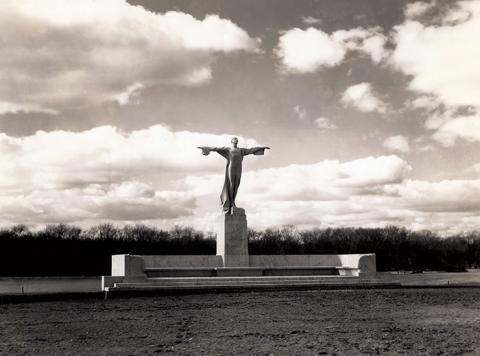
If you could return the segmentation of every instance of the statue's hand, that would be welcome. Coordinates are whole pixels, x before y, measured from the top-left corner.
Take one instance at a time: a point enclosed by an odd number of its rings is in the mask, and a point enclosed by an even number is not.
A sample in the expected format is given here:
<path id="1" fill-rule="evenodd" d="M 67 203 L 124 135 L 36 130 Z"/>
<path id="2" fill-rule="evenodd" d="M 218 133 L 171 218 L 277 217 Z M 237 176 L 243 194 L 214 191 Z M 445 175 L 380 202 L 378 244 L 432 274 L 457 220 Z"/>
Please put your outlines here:
<path id="1" fill-rule="evenodd" d="M 197 148 L 202 150 L 202 154 L 205 155 L 209 155 L 210 151 L 211 150 L 207 147 L 197 147 Z"/>

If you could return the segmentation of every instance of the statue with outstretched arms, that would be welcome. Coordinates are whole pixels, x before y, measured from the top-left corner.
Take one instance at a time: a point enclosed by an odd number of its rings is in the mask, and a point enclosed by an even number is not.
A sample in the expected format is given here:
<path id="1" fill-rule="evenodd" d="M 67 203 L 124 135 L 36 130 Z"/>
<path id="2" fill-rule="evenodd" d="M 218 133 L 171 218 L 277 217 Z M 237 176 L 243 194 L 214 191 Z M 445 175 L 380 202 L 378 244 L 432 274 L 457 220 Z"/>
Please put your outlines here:
<path id="1" fill-rule="evenodd" d="M 242 171 L 242 165 L 243 157 L 250 154 L 259 155 L 263 155 L 265 150 L 271 148 L 265 147 L 241 148 L 237 147 L 238 143 L 238 139 L 234 136 L 231 141 L 231 147 L 207 147 L 203 146 L 198 148 L 202 150 L 203 155 L 208 155 L 211 151 L 216 152 L 225 158 L 227 161 L 224 184 L 220 198 L 223 210 L 231 215 L 235 206 L 235 200 L 240 183 Z"/>

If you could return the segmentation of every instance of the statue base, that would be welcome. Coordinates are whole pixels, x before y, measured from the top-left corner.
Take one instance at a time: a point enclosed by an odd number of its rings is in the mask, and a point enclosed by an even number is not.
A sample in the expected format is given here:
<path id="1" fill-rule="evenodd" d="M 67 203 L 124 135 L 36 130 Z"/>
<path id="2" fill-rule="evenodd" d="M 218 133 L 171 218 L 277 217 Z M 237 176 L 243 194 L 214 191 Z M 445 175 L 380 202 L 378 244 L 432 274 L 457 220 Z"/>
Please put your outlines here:
<path id="1" fill-rule="evenodd" d="M 217 229 L 217 235 L 216 246 L 217 255 L 222 257 L 224 267 L 249 267 L 248 242 L 247 221 L 244 209 L 234 207 L 231 215 L 222 213 L 218 220 Z"/>

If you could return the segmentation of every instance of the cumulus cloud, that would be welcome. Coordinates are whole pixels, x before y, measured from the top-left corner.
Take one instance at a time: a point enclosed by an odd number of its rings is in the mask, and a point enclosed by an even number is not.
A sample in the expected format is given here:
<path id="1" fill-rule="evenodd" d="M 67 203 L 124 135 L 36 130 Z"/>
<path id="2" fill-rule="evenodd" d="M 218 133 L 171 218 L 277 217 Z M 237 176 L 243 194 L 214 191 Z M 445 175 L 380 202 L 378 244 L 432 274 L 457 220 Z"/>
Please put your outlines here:
<path id="1" fill-rule="evenodd" d="M 477 229 L 480 193 L 480 180 L 454 180 L 435 182 L 408 179 L 407 175 L 411 168 L 407 162 L 397 156 L 370 157 L 346 162 L 332 161 L 324 161 L 309 165 L 296 165 L 245 172 L 237 202 L 241 206 L 247 209 L 250 226 L 259 227 L 277 226 L 291 224 L 307 227 L 317 226 L 324 227 L 353 226 L 378 227 L 393 224 L 413 229 L 431 229 L 446 233 L 453 233 Z M 223 175 L 188 176 L 186 184 L 194 196 L 218 196 L 223 180 Z"/>
<path id="2" fill-rule="evenodd" d="M 432 151 L 436 149 L 436 145 L 433 144 L 431 139 L 427 136 L 420 136 L 416 138 L 415 137 L 414 143 L 415 147 L 415 151 L 419 152 L 423 152 Z"/>
<path id="3" fill-rule="evenodd" d="M 181 178 L 189 174 L 204 174 L 218 169 L 219 162 L 224 160 L 220 156 L 207 160 L 200 160 L 201 152 L 195 147 L 204 145 L 224 146 L 229 143 L 231 135 L 215 135 L 184 131 L 176 132 L 161 124 L 145 129 L 124 133 L 111 126 L 104 126 L 81 132 L 56 131 L 48 132 L 39 131 L 32 136 L 16 137 L 0 134 L 0 161 L 3 171 L 0 181 L 0 200 L 1 222 L 74 222 L 92 219 L 98 222 L 103 219 L 128 221 L 155 219 L 173 219 L 191 214 L 196 204 L 195 196 L 182 188 Z M 251 146 L 256 144 L 255 140 L 239 137 L 242 145 Z"/>
<path id="4" fill-rule="evenodd" d="M 34 0 L 16 1 L 4 0 L 0 9 L 0 31 L 2 35 L 2 45 L 0 49 L 0 101 L 7 104 L 0 104 L 0 113 L 24 111 L 54 113 L 66 107 L 88 105 L 106 101 L 117 101 L 121 104 L 127 103 L 141 87 L 164 83 L 183 85 L 199 85 L 209 80 L 215 53 L 228 53 L 241 50 L 253 52 L 258 51 L 258 40 L 251 38 L 245 31 L 229 20 L 211 14 L 202 19 L 197 19 L 185 13 L 172 11 L 164 14 L 153 13 L 139 6 L 133 6 L 123 0 L 61 2 L 53 0 Z"/>
<path id="5" fill-rule="evenodd" d="M 346 89 L 342 97 L 342 102 L 347 105 L 350 105 L 354 107 L 363 112 L 374 112 L 374 111 L 382 113 L 386 112 L 387 106 L 382 100 L 378 98 L 376 94 L 373 90 L 370 83 L 363 82 L 349 87 Z"/>
<path id="6" fill-rule="evenodd" d="M 441 4 L 435 1 L 417 2 L 409 4 L 405 7 L 406 21 L 394 28 L 393 37 L 395 47 L 390 58 L 390 64 L 410 77 L 409 89 L 420 95 L 416 99 L 407 101 L 406 106 L 410 109 L 422 109 L 426 115 L 425 128 L 433 131 L 431 138 L 445 146 L 452 146 L 458 141 L 478 142 L 479 138 L 476 133 L 478 117 L 480 110 L 480 68 L 477 63 L 480 59 L 480 50 L 474 45 L 480 28 L 480 1 L 463 1 Z"/>
<path id="7" fill-rule="evenodd" d="M 438 97 L 446 106 L 454 106 L 471 105 L 480 108 L 480 68 L 478 64 L 480 60 L 480 48 L 475 45 L 480 29 L 480 1 L 463 1 L 457 3 L 445 16 L 444 20 L 459 15 L 464 19 L 453 23 L 449 21 L 433 25 L 425 25 L 417 21 L 407 20 L 402 24 L 395 27 L 394 41 L 396 45 L 391 58 L 393 65 L 400 70 L 411 77 L 409 88 L 415 91 Z M 466 12 L 469 16 L 465 17 Z"/>
<path id="8" fill-rule="evenodd" d="M 385 139 L 383 143 L 383 146 L 388 149 L 394 151 L 398 151 L 404 153 L 409 153 L 410 151 L 409 141 L 407 137 L 399 135 L 395 136 L 392 136 Z"/>
<path id="9" fill-rule="evenodd" d="M 39 131 L 33 135 L 19 138 L 0 133 L 0 164 L 5 171 L 0 180 L 0 188 L 4 191 L 8 189 L 19 191 L 27 189 L 58 188 L 73 187 L 93 183 L 116 183 L 132 177 L 159 172 L 205 172 L 216 166 L 215 160 L 200 161 L 197 146 L 211 145 L 216 146 L 227 146 L 232 136 L 207 134 L 185 131 L 174 132 L 164 125 L 156 125 L 145 129 L 124 133 L 111 126 L 104 126 L 81 132 L 57 131 L 47 132 Z M 245 146 L 255 145 L 255 140 L 239 137 Z"/>
<path id="10" fill-rule="evenodd" d="M 432 96 L 424 95 L 422 95 L 407 101 L 405 106 L 409 109 L 420 109 L 425 110 L 428 112 L 432 112 L 440 108 L 441 106 L 441 102 L 436 98 Z"/>
<path id="11" fill-rule="evenodd" d="M 225 162 L 218 154 L 203 160 L 195 146 L 210 145 L 224 146 L 231 136 L 184 132 L 175 132 L 158 124 L 147 129 L 123 133 L 109 126 L 76 133 L 59 131 L 41 132 L 22 138 L 0 135 L 0 156 L 3 172 L 0 182 L 0 224 L 24 223 L 39 224 L 63 222 L 96 224 L 103 221 L 126 222 L 154 222 L 164 227 L 178 223 L 211 230 L 220 209 L 218 198 L 224 178 L 221 168 Z M 375 157 L 368 157 L 345 162 L 335 161 L 323 161 L 312 164 L 295 164 L 287 166 L 255 170 L 245 170 L 237 203 L 247 209 L 250 227 L 261 227 L 297 224 L 304 227 L 351 226 L 373 227 L 394 224 L 418 229 L 429 228 L 450 231 L 476 228 L 480 193 L 480 180 L 464 181 L 458 180 L 437 182 L 417 181 L 406 179 L 411 169 L 409 163 L 395 155 Z M 242 146 L 256 145 L 255 141 L 241 138 Z"/>
<path id="12" fill-rule="evenodd" d="M 299 120 L 304 120 L 307 116 L 307 110 L 299 105 L 295 105 L 293 109 Z"/>
<path id="13" fill-rule="evenodd" d="M 304 16 L 300 19 L 302 19 L 302 22 L 308 25 L 311 25 L 321 23 L 321 20 L 317 18 L 310 16 Z"/>
<path id="14" fill-rule="evenodd" d="M 402 204 L 416 210 L 429 213 L 436 212 L 464 213 L 473 212 L 478 212 L 480 208 L 478 204 L 478 199 L 480 199 L 480 180 L 445 180 L 437 182 L 432 182 L 416 180 L 406 180 L 403 184 L 390 187 L 391 190 L 402 197 Z"/>
<path id="15" fill-rule="evenodd" d="M 419 230 L 425 229 L 448 233 L 477 230 L 480 219 L 478 219 L 479 208 L 477 203 L 480 196 L 480 180 L 468 181 L 460 180 L 433 182 L 407 179 L 394 184 L 386 184 L 377 190 L 373 190 L 368 194 L 351 194 L 348 199 L 340 200 L 336 199 L 328 200 L 299 200 L 291 202 L 282 200 L 277 202 L 263 201 L 249 207 L 253 214 L 249 214 L 249 221 L 263 227 L 270 226 L 278 226 L 284 224 L 293 224 L 308 227 L 316 226 L 325 227 L 356 226 L 371 227 L 379 227 L 390 225 L 404 226 L 410 229 Z"/>
<path id="16" fill-rule="evenodd" d="M 276 53 L 281 62 L 282 69 L 287 72 L 296 73 L 311 73 L 325 67 L 332 67 L 340 64 L 344 59 L 348 51 L 357 51 L 369 55 L 376 64 L 386 57 L 385 44 L 387 39 L 381 32 L 379 28 L 373 28 L 365 29 L 361 27 L 349 30 L 340 30 L 330 34 L 310 26 L 306 31 L 295 27 L 285 32 L 280 36 L 278 45 L 276 49 Z"/>
<path id="17" fill-rule="evenodd" d="M 336 129 L 337 127 L 336 125 L 332 123 L 330 119 L 322 117 L 318 117 L 320 118 L 315 119 L 315 124 L 317 128 L 324 131 L 327 130 Z"/>
<path id="18" fill-rule="evenodd" d="M 378 63 L 386 57 L 387 53 L 385 49 L 385 45 L 387 41 L 387 37 L 381 33 L 381 28 L 371 28 L 367 29 L 359 27 L 354 29 L 346 30 L 340 30 L 333 33 L 333 38 L 338 42 L 343 44 L 345 48 L 365 53 L 370 56 L 373 62 Z"/>
<path id="19" fill-rule="evenodd" d="M 445 146 L 451 146 L 459 139 L 461 139 L 472 142 L 476 141 L 480 141 L 480 117 L 477 115 L 470 116 L 460 116 L 443 123 L 431 137 Z"/>
<path id="20" fill-rule="evenodd" d="M 277 50 L 277 55 L 281 60 L 284 69 L 289 72 L 306 73 L 314 72 L 322 67 L 331 67 L 340 63 L 345 56 L 346 50 L 328 34 L 320 30 L 311 27 L 306 30 L 295 28 L 284 33 L 279 39 Z"/>
<path id="21" fill-rule="evenodd" d="M 138 97 L 140 93 L 141 89 L 145 88 L 143 87 L 145 86 L 140 83 L 136 82 L 131 85 L 124 91 L 118 94 L 115 98 L 119 105 L 126 105 L 130 103 L 132 99 Z"/>
<path id="22" fill-rule="evenodd" d="M 390 156 L 370 157 L 342 163 L 338 161 L 324 161 L 309 165 L 296 165 L 245 172 L 242 184 L 242 195 L 246 201 L 319 201 L 342 200 L 347 199 L 353 194 L 363 194 L 376 189 L 375 187 L 401 181 L 406 173 L 411 169 L 407 162 L 396 156 Z M 205 175 L 198 177 L 192 176 L 187 179 L 187 183 L 196 195 L 209 194 L 215 193 L 218 188 L 218 182 L 222 180 L 220 175 Z"/>
<path id="23" fill-rule="evenodd" d="M 416 19 L 421 17 L 429 11 L 436 6 L 436 2 L 437 1 L 433 0 L 429 2 L 422 1 L 418 1 L 413 3 L 408 3 L 405 8 L 405 16 L 409 19 Z"/>
<path id="24" fill-rule="evenodd" d="M 109 185 L 92 184 L 82 187 L 63 189 L 35 190 L 19 195 L 0 195 L 0 209 L 2 213 L 0 223 L 6 224 L 14 222 L 18 223 L 37 224 L 78 222 L 89 220 L 99 222 L 107 220 L 112 221 L 144 221 L 154 219 L 172 219 L 190 215 L 195 207 L 195 201 L 193 197 L 181 192 L 157 191 L 143 183 L 133 181 Z M 134 185 L 140 185 L 135 190 Z"/>
<path id="25" fill-rule="evenodd" d="M 39 113 L 51 115 L 56 115 L 59 113 L 55 110 L 46 108 L 40 106 L 36 104 L 20 103 L 0 101 L 0 115 L 6 114 L 31 113 Z"/>
<path id="26" fill-rule="evenodd" d="M 475 164 L 468 168 L 467 171 L 472 172 L 480 173 L 480 163 L 476 163 L 478 164 Z"/>

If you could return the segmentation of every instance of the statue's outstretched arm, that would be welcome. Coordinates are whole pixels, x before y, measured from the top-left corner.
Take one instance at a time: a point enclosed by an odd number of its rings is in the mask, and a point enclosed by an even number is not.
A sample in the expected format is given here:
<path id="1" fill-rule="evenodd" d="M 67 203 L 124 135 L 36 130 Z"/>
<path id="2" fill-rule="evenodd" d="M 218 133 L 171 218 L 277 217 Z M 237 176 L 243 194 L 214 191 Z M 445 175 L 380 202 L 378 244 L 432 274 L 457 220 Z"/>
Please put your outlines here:
<path id="1" fill-rule="evenodd" d="M 228 149 L 223 147 L 215 147 L 199 146 L 201 147 L 196 147 L 202 150 L 202 154 L 204 155 L 208 155 L 211 151 L 216 152 L 224 157 L 227 157 L 228 155 Z"/>
<path id="2" fill-rule="evenodd" d="M 215 150 L 215 148 L 214 147 L 201 146 L 197 147 L 197 148 L 202 150 L 202 154 L 205 155 L 209 155 L 210 152 Z"/>
<path id="3" fill-rule="evenodd" d="M 243 156 L 252 154 L 257 155 L 264 155 L 264 153 L 265 149 L 269 149 L 271 148 L 266 146 L 262 146 L 260 147 L 244 148 L 242 150 L 242 154 L 245 155 Z"/>

